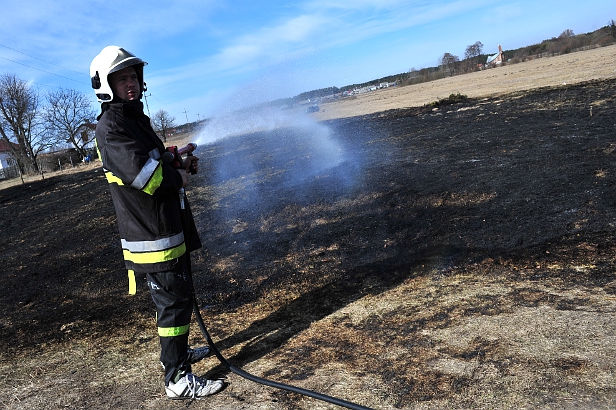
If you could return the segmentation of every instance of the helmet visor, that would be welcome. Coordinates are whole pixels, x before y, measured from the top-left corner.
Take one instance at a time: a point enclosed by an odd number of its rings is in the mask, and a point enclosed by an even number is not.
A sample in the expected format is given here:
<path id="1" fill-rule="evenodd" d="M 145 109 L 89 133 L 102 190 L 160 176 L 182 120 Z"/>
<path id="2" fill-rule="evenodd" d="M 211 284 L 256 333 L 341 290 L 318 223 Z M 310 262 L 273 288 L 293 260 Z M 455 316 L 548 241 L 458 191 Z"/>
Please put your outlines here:
<path id="1" fill-rule="evenodd" d="M 108 74 L 118 71 L 129 66 L 141 64 L 142 65 L 147 65 L 147 63 L 132 54 L 121 48 L 119 48 L 117 52 L 117 56 L 114 60 L 110 65 L 110 69 Z"/>

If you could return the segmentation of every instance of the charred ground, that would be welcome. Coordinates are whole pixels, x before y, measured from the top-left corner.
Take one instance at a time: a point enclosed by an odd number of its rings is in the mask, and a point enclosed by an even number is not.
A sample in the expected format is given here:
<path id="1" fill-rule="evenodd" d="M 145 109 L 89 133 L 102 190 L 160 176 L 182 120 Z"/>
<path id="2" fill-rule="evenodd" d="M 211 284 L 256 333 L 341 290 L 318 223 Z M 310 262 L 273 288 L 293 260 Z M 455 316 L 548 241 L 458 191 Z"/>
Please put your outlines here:
<path id="1" fill-rule="evenodd" d="M 610 374 L 616 366 L 613 358 L 600 366 L 594 358 L 574 353 L 537 360 L 533 354 L 512 354 L 503 339 L 476 336 L 465 345 L 442 342 L 460 325 L 508 316 L 512 322 L 523 309 L 549 309 L 551 315 L 595 311 L 610 319 L 616 310 L 614 264 L 616 211 L 614 158 L 616 149 L 616 80 L 604 80 L 458 102 L 396 110 L 324 123 L 347 156 L 340 164 L 314 175 L 309 172 L 315 159 L 307 137 L 287 129 L 243 135 L 199 148 L 198 155 L 206 162 L 189 193 L 205 247 L 194 255 L 197 293 L 218 346 L 237 366 L 253 366 L 254 372 L 283 382 L 302 383 L 317 390 L 329 389 L 325 375 L 345 374 L 349 385 L 329 391 L 374 408 L 453 408 L 514 406 L 559 407 L 566 400 L 601 407 L 614 401 L 615 388 L 592 383 L 598 372 Z M 114 374 L 112 365 L 101 373 L 90 357 L 115 354 L 116 367 L 138 368 L 142 363 L 125 364 L 134 357 L 156 359 L 152 306 L 143 282 L 136 297 L 126 296 L 126 282 L 113 207 L 101 169 L 93 168 L 0 189 L 2 275 L 0 279 L 0 348 L 3 365 L 2 403 L 17 408 L 35 408 L 44 401 L 48 408 L 181 407 L 160 397 L 160 374 L 147 365 L 136 384 Z M 251 393 L 251 386 L 232 381 L 228 389 L 211 400 L 192 404 L 193 408 L 316 408 L 315 402 L 282 392 Z M 492 379 L 487 369 L 518 384 L 508 396 L 477 399 L 476 390 Z M 66 351 L 63 361 L 49 360 L 33 371 L 30 358 Z M 226 370 L 210 361 L 207 376 L 226 376 Z M 498 285 L 506 290 L 483 292 Z M 572 341 L 587 335 L 569 334 Z M 366 393 L 368 384 L 380 386 Z M 36 383 L 45 374 L 45 386 Z M 610 321 L 603 325 L 615 332 Z"/>

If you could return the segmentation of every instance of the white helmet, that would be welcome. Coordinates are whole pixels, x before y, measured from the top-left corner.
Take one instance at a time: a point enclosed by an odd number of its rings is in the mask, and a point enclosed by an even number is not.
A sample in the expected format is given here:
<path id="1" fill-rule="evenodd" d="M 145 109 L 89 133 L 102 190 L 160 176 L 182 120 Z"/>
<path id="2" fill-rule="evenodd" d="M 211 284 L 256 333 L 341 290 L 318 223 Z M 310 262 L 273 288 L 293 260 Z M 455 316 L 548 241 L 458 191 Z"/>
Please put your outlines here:
<path id="1" fill-rule="evenodd" d="M 145 88 L 145 84 L 143 81 L 143 68 L 147 63 L 121 47 L 115 46 L 107 46 L 93 59 L 90 68 L 90 75 L 93 88 L 99 102 L 108 102 L 113 100 L 114 96 L 108 81 L 108 75 L 129 66 L 134 66 L 137 74 L 139 83 L 141 87 L 140 99 Z"/>

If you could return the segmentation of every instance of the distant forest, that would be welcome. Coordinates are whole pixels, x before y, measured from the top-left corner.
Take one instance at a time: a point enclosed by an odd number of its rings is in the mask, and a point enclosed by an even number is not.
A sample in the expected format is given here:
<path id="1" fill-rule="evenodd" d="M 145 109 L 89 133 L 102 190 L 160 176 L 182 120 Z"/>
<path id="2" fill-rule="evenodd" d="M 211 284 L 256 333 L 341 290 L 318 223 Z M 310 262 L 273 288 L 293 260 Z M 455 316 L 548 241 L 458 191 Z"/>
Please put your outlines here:
<path id="1" fill-rule="evenodd" d="M 463 74 L 485 68 L 485 63 L 489 55 L 497 53 L 483 54 L 483 43 L 479 42 L 468 46 L 463 59 L 449 53 L 444 53 L 438 66 L 424 68 L 417 70 L 413 68 L 407 72 L 388 76 L 359 84 L 352 84 L 339 88 L 334 86 L 302 93 L 294 97 L 273 102 L 272 104 L 283 105 L 292 105 L 301 101 L 313 100 L 351 90 L 387 82 L 395 83 L 399 86 L 411 85 L 441 79 L 449 76 Z M 607 25 L 593 32 L 577 35 L 570 29 L 563 31 L 559 36 L 528 46 L 512 50 L 502 50 L 507 64 L 513 64 L 539 58 L 548 57 L 610 45 L 616 43 L 616 21 L 612 20 Z"/>

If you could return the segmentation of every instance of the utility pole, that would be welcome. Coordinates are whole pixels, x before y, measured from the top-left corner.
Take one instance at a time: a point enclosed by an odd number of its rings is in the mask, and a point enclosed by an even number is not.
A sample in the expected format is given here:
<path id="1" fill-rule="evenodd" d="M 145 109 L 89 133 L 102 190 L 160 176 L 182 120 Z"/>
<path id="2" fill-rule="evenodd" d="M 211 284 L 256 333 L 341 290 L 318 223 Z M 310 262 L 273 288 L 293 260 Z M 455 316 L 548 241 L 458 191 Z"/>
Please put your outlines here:
<path id="1" fill-rule="evenodd" d="M 198 120 L 200 123 L 200 114 L 199 113 L 195 114 L 198 116 Z"/>
<path id="2" fill-rule="evenodd" d="M 184 112 L 186 116 L 186 123 L 188 124 L 189 123 L 186 109 L 185 108 Z"/>

